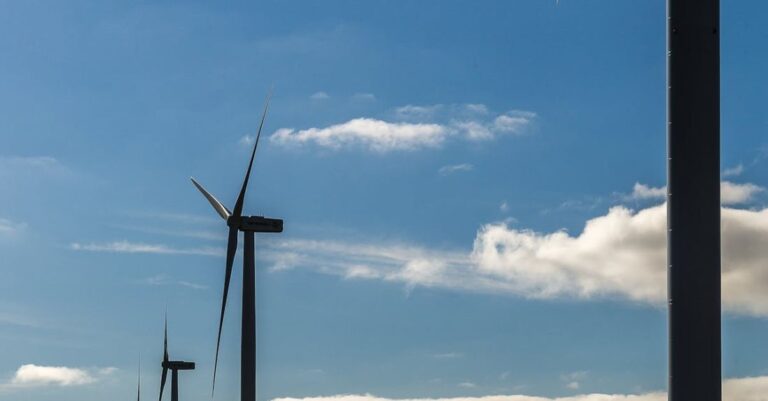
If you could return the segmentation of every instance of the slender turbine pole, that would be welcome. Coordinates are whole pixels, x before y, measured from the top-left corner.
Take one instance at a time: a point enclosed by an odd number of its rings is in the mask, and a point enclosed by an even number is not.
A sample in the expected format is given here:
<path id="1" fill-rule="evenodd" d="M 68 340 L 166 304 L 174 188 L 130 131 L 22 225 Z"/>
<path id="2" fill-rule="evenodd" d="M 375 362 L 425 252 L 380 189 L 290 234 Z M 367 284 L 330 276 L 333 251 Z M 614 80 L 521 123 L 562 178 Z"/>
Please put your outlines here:
<path id="1" fill-rule="evenodd" d="M 669 401 L 721 401 L 720 211 L 719 142 L 720 137 L 719 0 L 668 0 L 668 195 L 668 278 L 669 324 Z"/>
<path id="2" fill-rule="evenodd" d="M 171 401 L 178 401 L 178 370 L 176 369 L 172 369 L 172 374 L 171 395 Z"/>
<path id="3" fill-rule="evenodd" d="M 244 235 L 243 282 L 242 307 L 241 346 L 241 401 L 255 401 L 256 397 L 255 386 L 256 373 L 255 358 L 256 347 L 255 328 L 255 275 L 254 238 L 255 236 L 253 231 L 244 231 Z"/>

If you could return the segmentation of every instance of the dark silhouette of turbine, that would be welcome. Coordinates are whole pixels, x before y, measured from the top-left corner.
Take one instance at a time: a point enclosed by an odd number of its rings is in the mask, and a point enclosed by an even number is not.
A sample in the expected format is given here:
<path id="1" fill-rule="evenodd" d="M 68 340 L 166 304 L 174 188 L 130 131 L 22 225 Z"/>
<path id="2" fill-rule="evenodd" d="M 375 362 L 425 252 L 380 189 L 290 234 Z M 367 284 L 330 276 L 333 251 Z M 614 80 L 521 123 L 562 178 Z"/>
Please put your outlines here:
<path id="1" fill-rule="evenodd" d="M 229 228 L 223 295 L 218 331 L 213 377 L 212 394 L 215 389 L 215 384 L 218 358 L 222 328 L 234 258 L 237 249 L 238 231 L 244 232 L 243 285 L 241 340 L 241 401 L 255 401 L 255 278 L 254 233 L 259 232 L 265 232 L 278 233 L 283 231 L 283 221 L 279 219 L 266 218 L 262 216 L 242 216 L 243 203 L 256 151 L 269 105 L 270 94 L 267 99 L 244 180 L 233 210 L 228 209 L 196 181 L 192 178 L 192 182 L 206 198 L 221 217 L 226 221 Z"/>
<path id="2" fill-rule="evenodd" d="M 141 363 L 139 362 L 138 374 L 137 389 L 137 401 L 140 401 L 141 387 Z"/>
<path id="3" fill-rule="evenodd" d="M 162 364 L 162 373 L 159 400 L 160 401 L 162 400 L 163 392 L 165 386 L 168 370 L 170 369 L 172 373 L 171 392 L 171 401 L 178 401 L 178 370 L 195 370 L 195 362 L 177 361 L 170 361 L 168 351 L 167 320 L 167 316 L 165 320 L 164 339 L 164 352 Z"/>

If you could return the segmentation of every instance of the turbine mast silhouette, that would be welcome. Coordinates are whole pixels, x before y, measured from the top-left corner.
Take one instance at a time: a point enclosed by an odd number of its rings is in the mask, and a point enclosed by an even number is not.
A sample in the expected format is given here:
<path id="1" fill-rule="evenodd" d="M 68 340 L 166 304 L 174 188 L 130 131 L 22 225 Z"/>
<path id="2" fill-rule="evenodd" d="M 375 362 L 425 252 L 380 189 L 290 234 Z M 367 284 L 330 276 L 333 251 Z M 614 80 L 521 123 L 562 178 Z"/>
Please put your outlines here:
<path id="1" fill-rule="evenodd" d="M 721 290 L 720 215 L 720 33 L 719 0 L 668 0 L 668 7 L 668 203 L 668 294 L 669 316 L 669 401 L 721 401 Z"/>
<path id="2" fill-rule="evenodd" d="M 162 371 L 159 401 L 162 400 L 163 393 L 166 382 L 168 369 L 170 369 L 172 373 L 171 390 L 171 401 L 178 401 L 178 370 L 195 370 L 195 362 L 177 361 L 170 361 L 168 351 L 167 320 L 167 316 L 165 320 L 164 337 L 164 352 L 162 364 Z"/>
<path id="3" fill-rule="evenodd" d="M 193 184 L 205 197 L 220 216 L 226 221 L 229 228 L 224 284 L 217 339 L 212 388 L 212 395 L 215 389 L 218 359 L 222 329 L 234 259 L 237 250 L 238 234 L 242 230 L 244 237 L 242 319 L 241 334 L 241 401 L 255 401 L 255 381 L 256 377 L 255 366 L 256 341 L 255 332 L 255 261 L 254 238 L 256 232 L 265 233 L 279 233 L 283 231 L 283 220 L 256 216 L 242 216 L 244 200 L 253 164 L 261 133 L 269 105 L 271 92 L 267 97 L 263 113 L 243 183 L 234 207 L 231 212 L 219 201 L 199 184 L 195 179 L 191 178 Z"/>
<path id="4" fill-rule="evenodd" d="M 138 376 L 137 387 L 137 401 L 140 401 L 141 387 L 141 362 L 139 361 L 138 373 L 137 378 Z"/>

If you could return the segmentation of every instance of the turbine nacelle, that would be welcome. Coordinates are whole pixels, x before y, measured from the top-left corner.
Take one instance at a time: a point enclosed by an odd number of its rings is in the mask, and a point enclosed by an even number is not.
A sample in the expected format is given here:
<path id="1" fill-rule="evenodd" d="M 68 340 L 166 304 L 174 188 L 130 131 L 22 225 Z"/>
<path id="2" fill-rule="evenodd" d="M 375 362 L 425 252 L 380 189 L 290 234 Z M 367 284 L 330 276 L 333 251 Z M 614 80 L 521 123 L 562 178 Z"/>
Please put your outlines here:
<path id="1" fill-rule="evenodd" d="M 195 362 L 179 361 L 163 361 L 161 365 L 163 368 L 173 370 L 195 370 Z"/>
<path id="2" fill-rule="evenodd" d="M 227 225 L 230 227 L 235 227 L 241 231 L 248 232 L 277 233 L 281 233 L 283 230 L 283 220 L 281 219 L 268 218 L 261 216 L 244 216 L 237 218 L 231 216 L 227 221 Z"/>

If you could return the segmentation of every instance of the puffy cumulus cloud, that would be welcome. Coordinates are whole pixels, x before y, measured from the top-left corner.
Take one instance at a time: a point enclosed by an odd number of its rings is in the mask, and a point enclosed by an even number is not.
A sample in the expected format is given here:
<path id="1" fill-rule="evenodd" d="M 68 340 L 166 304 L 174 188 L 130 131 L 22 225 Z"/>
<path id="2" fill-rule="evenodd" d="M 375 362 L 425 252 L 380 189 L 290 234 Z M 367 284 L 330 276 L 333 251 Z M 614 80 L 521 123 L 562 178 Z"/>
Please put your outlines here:
<path id="1" fill-rule="evenodd" d="M 625 207 L 614 207 L 607 214 L 588 221 L 582 233 L 575 237 L 564 231 L 538 233 L 530 230 L 510 228 L 503 223 L 485 225 L 478 231 L 472 253 L 475 272 L 503 283 L 514 293 L 533 298 L 546 298 L 565 297 L 588 298 L 597 296 L 620 295 L 634 300 L 656 303 L 664 299 L 666 291 L 664 284 L 666 277 L 665 206 L 657 206 L 634 213 Z"/>
<path id="2" fill-rule="evenodd" d="M 606 215 L 589 220 L 581 234 L 573 236 L 564 231 L 543 233 L 511 228 L 504 224 L 488 224 L 479 231 L 475 241 L 472 257 L 478 274 L 488 275 L 507 285 L 514 293 L 533 298 L 554 298 L 561 297 L 590 298 L 604 296 L 617 296 L 645 303 L 662 305 L 666 298 L 666 205 L 662 204 L 634 212 L 622 206 L 611 208 Z M 768 208 L 757 211 L 722 208 L 722 277 L 723 305 L 726 310 L 756 315 L 768 315 L 768 273 L 763 267 L 768 259 L 768 250 L 763 246 L 768 240 Z"/>
<path id="3" fill-rule="evenodd" d="M 313 143 L 319 146 L 334 149 L 357 146 L 379 152 L 385 152 L 397 150 L 413 150 L 438 147 L 445 140 L 447 133 L 445 127 L 435 124 L 393 123 L 375 119 L 365 118 L 357 118 L 341 124 L 334 125 L 324 128 L 312 128 L 304 130 L 298 130 L 283 128 L 276 131 L 269 139 L 274 143 L 285 145 Z"/>
<path id="4" fill-rule="evenodd" d="M 656 391 L 639 394 L 607 394 L 597 393 L 576 395 L 564 397 L 549 397 L 522 395 L 498 395 L 474 397 L 428 398 L 409 398 L 395 399 L 375 396 L 370 394 L 350 395 L 341 395 L 295 398 L 276 398 L 271 401 L 667 401 L 667 392 Z M 765 401 L 768 393 L 768 376 L 728 379 L 723 381 L 723 399 L 729 401 Z M 579 386 L 574 386 L 570 389 L 576 390 Z"/>
<path id="5" fill-rule="evenodd" d="M 112 375 L 117 369 L 112 367 L 99 369 L 93 372 L 84 369 L 59 366 L 43 366 L 32 364 L 26 364 L 19 367 L 10 381 L 10 382 L 3 387 L 33 387 L 53 385 L 58 386 L 76 386 L 90 384 L 96 382 L 100 376 Z"/>
<path id="6" fill-rule="evenodd" d="M 742 184 L 737 184 L 723 180 L 721 183 L 721 203 L 727 205 L 731 205 L 747 203 L 753 200 L 754 197 L 759 193 L 764 191 L 764 188 L 750 183 Z"/>
<path id="7" fill-rule="evenodd" d="M 626 197 L 629 199 L 634 200 L 657 199 L 661 199 L 665 198 L 666 194 L 666 187 L 661 187 L 657 188 L 651 187 L 647 185 L 639 183 L 635 183 L 631 194 Z"/>
<path id="8" fill-rule="evenodd" d="M 450 137 L 462 138 L 471 141 L 485 141 L 493 139 L 500 135 L 523 134 L 536 118 L 536 114 L 532 112 L 515 110 L 491 117 L 487 108 L 479 103 L 466 105 L 438 105 L 422 106 L 408 105 L 397 108 L 394 112 L 395 122 L 371 118 L 356 118 L 343 123 L 321 128 L 311 128 L 300 130 L 289 128 L 281 128 L 271 135 L 270 141 L 282 145 L 298 145 L 311 143 L 321 147 L 336 149 L 355 147 L 380 152 L 414 150 L 439 147 Z"/>

